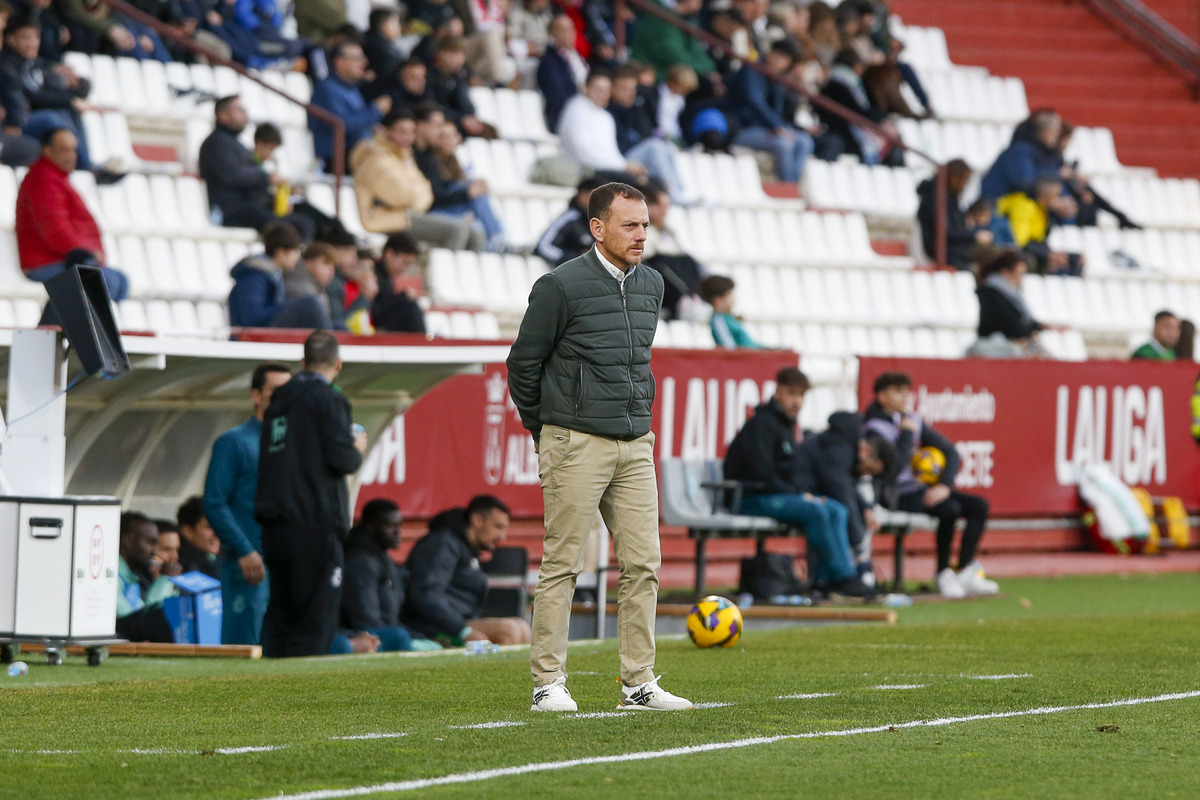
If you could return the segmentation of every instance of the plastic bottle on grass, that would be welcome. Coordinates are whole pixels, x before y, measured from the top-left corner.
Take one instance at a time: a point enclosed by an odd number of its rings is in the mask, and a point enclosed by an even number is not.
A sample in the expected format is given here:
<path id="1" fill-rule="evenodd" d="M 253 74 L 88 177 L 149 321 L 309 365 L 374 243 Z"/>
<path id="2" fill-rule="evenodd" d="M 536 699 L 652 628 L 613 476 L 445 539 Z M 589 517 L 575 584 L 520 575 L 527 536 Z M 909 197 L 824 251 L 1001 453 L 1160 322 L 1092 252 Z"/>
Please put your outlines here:
<path id="1" fill-rule="evenodd" d="M 471 640 L 464 643 L 464 654 L 468 656 L 488 654 L 493 654 L 498 652 L 498 646 L 491 641 L 481 640 Z"/>
<path id="2" fill-rule="evenodd" d="M 7 665 L 7 675 L 10 677 L 17 677 L 26 675 L 29 671 L 29 667 L 27 663 L 23 661 L 14 661 Z"/>
<path id="3" fill-rule="evenodd" d="M 754 596 L 749 593 L 743 593 L 737 596 L 737 604 L 739 608 L 746 609 L 752 607 L 754 603 Z"/>
<path id="4" fill-rule="evenodd" d="M 899 593 L 892 593 L 885 595 L 882 602 L 885 606 L 893 608 L 904 608 L 912 606 L 914 601 L 912 597 L 908 595 Z"/>

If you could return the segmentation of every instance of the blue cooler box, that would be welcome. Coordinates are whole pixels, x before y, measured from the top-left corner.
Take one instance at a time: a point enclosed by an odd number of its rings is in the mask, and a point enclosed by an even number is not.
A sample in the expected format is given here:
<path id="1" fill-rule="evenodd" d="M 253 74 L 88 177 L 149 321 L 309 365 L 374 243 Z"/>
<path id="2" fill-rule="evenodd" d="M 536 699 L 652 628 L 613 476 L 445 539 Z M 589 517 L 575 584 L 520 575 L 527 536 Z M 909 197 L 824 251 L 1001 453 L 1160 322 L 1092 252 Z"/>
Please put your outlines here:
<path id="1" fill-rule="evenodd" d="M 172 627 L 175 642 L 206 645 L 221 645 L 222 605 L 220 581 L 197 570 L 175 577 L 168 577 L 180 591 L 180 596 L 168 598 L 163 602 L 164 614 Z"/>

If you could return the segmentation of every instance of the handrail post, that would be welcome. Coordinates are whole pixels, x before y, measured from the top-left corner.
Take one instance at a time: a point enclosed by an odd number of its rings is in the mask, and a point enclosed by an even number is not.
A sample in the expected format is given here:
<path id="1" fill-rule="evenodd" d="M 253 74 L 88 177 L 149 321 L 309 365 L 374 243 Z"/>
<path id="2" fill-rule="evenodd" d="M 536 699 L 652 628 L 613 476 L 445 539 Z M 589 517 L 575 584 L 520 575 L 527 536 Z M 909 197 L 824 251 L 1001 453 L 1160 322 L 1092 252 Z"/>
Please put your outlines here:
<path id="1" fill-rule="evenodd" d="M 614 11 L 614 27 L 615 45 L 618 57 L 625 55 L 626 41 L 626 19 L 628 8 L 625 0 L 616 0 Z"/>
<path id="2" fill-rule="evenodd" d="M 947 258 L 948 240 L 948 169 L 944 166 L 938 166 L 936 176 L 936 224 L 935 251 L 937 251 L 933 254 L 937 267 L 948 267 Z"/>
<path id="3" fill-rule="evenodd" d="M 334 157 L 334 176 L 335 192 L 334 196 L 335 214 L 340 221 L 341 209 L 341 189 L 346 167 L 346 152 L 345 125 L 334 127 L 333 135 Z"/>

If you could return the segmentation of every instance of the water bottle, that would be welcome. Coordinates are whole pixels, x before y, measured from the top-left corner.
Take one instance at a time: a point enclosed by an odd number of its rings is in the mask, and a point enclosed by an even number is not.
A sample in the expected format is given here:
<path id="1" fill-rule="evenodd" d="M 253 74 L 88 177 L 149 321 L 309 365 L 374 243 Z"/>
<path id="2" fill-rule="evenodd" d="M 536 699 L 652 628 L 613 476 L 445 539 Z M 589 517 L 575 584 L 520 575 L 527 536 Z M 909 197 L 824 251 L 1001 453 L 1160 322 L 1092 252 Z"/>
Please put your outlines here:
<path id="1" fill-rule="evenodd" d="M 215 227 L 221 227 L 223 224 L 223 210 L 218 206 L 213 205 L 210 210 L 210 222 Z"/>
<path id="2" fill-rule="evenodd" d="M 908 595 L 900 593 L 891 593 L 884 596 L 883 601 L 884 605 L 891 608 L 905 608 L 913 605 L 913 598 Z"/>
<path id="3" fill-rule="evenodd" d="M 811 606 L 812 602 L 811 598 L 797 594 L 788 596 L 788 605 L 795 606 Z"/>
<path id="4" fill-rule="evenodd" d="M 780 606 L 788 604 L 788 596 L 783 594 L 773 596 L 770 600 L 771 604 Z"/>
<path id="5" fill-rule="evenodd" d="M 464 654 L 468 656 L 490 654 L 494 654 L 498 652 L 498 646 L 491 641 L 481 640 L 474 640 L 465 642 L 464 649 Z"/>
<path id="6" fill-rule="evenodd" d="M 7 667 L 7 673 L 9 677 L 17 677 L 26 675 L 29 671 L 29 667 L 27 663 L 22 661 L 13 661 Z"/>
<path id="7" fill-rule="evenodd" d="M 747 609 L 753 606 L 754 600 L 754 596 L 749 593 L 743 593 L 737 596 L 737 606 L 742 609 Z"/>

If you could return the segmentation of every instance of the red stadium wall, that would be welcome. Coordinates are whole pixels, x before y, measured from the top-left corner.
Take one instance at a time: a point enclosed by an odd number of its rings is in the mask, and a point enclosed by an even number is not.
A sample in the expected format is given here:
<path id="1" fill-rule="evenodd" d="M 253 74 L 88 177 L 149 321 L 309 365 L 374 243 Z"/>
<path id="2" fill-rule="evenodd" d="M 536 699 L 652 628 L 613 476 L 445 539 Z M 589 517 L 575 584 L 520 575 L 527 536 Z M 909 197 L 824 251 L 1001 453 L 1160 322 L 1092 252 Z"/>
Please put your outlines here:
<path id="1" fill-rule="evenodd" d="M 445 381 L 421 398 L 380 437 L 363 468 L 359 504 L 381 496 L 397 501 L 407 519 L 426 519 L 444 508 L 462 505 L 475 493 L 491 493 L 510 505 L 515 518 L 542 518 L 543 506 L 535 453 L 508 393 L 505 365 L 489 363 L 481 375 L 460 376 Z M 797 364 L 794 353 L 771 351 L 654 350 L 652 364 L 658 388 L 653 414 L 657 457 L 678 456 L 697 458 L 722 456 L 727 445 L 754 407 L 773 391 L 772 379 L 780 367 Z"/>
<path id="2" fill-rule="evenodd" d="M 1107 462 L 1126 483 L 1145 488 L 1154 496 L 1180 496 L 1191 511 L 1200 508 L 1200 449 L 1190 435 L 1191 415 L 1190 403 L 1197 376 L 1196 364 L 1165 364 L 1149 362 L 957 361 L 884 358 L 861 358 L 858 394 L 864 405 L 869 401 L 873 379 L 882 371 L 899 370 L 912 375 L 915 411 L 954 442 L 964 462 L 956 483 L 959 488 L 987 496 L 994 514 L 1016 516 L 1073 514 L 1081 509 L 1073 475 L 1078 465 Z"/>

